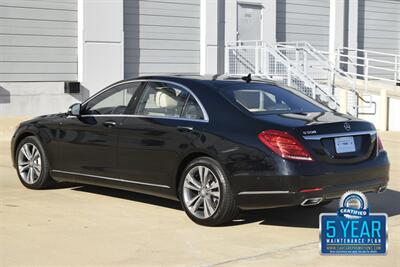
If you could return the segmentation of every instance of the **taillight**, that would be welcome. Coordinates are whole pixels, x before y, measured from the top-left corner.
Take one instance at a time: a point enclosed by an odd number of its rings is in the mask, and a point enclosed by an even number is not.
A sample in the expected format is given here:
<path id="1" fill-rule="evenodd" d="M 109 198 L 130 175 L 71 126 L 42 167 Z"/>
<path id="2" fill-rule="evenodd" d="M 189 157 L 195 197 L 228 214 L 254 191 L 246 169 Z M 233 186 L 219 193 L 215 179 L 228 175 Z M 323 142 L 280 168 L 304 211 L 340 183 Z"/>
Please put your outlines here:
<path id="1" fill-rule="evenodd" d="M 267 130 L 262 132 L 258 136 L 259 140 L 274 152 L 283 158 L 296 160 L 300 160 L 311 161 L 313 160 L 310 154 L 303 146 L 298 140 L 288 133 L 286 132 L 275 130 Z"/>
<path id="2" fill-rule="evenodd" d="M 378 135 L 377 137 L 377 148 L 378 152 L 383 151 L 384 149 L 382 141 L 380 137 Z"/>

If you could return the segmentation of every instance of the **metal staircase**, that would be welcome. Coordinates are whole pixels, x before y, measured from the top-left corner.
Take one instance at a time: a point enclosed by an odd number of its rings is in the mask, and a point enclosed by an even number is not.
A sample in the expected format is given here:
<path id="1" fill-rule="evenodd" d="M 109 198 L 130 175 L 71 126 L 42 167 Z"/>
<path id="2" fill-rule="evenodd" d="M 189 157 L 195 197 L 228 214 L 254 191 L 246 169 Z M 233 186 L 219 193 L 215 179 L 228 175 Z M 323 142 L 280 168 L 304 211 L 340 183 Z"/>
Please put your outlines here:
<path id="1" fill-rule="evenodd" d="M 355 116 L 357 116 L 361 107 L 359 103 L 363 103 L 363 108 L 368 107 L 376 107 L 372 101 L 368 100 L 357 91 L 355 80 L 347 73 L 330 62 L 328 58 L 322 53 L 306 42 L 279 43 L 271 44 L 259 41 L 237 41 L 226 46 L 226 56 L 225 69 L 227 75 L 247 75 L 248 73 L 269 79 L 275 80 L 294 88 L 328 106 L 335 109 L 339 108 Z M 340 107 L 339 98 L 340 91 L 346 95 L 347 103 L 346 107 Z"/>
<path id="2" fill-rule="evenodd" d="M 372 96 L 365 90 L 361 92 L 357 90 L 356 78 L 348 72 L 340 68 L 338 64 L 333 63 L 326 55 L 328 53 L 323 53 L 308 43 L 306 42 L 284 42 L 275 44 L 276 48 L 284 51 L 293 57 L 289 59 L 294 62 L 304 69 L 308 74 L 320 84 L 330 89 L 332 94 L 338 98 L 338 88 L 346 91 L 347 105 L 346 109 L 348 113 L 355 115 L 366 114 L 371 115 L 376 113 L 376 103 L 372 101 Z M 371 110 L 372 108 L 372 112 L 359 112 L 364 109 Z"/>

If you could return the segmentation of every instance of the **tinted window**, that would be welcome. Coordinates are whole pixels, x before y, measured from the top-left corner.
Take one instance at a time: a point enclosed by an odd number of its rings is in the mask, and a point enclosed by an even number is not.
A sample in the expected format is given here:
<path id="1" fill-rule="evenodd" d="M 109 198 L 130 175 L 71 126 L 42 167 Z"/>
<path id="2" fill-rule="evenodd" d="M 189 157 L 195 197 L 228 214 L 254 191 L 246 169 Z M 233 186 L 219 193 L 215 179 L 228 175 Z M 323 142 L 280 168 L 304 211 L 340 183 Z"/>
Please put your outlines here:
<path id="1" fill-rule="evenodd" d="M 228 87 L 221 90 L 223 94 L 237 106 L 253 113 L 282 113 L 305 112 L 315 112 L 328 111 L 325 107 L 313 100 L 301 95 L 301 93 L 288 89 L 282 88 L 277 86 L 258 83 L 251 84 L 245 84 L 238 86 Z"/>
<path id="2" fill-rule="evenodd" d="M 141 83 L 137 82 L 138 83 L 132 83 L 115 87 L 106 91 L 89 101 L 86 105 L 84 109 L 84 114 L 124 114 L 132 98 L 135 94 Z"/>
<path id="3" fill-rule="evenodd" d="M 180 117 L 184 106 L 189 95 L 185 90 L 179 87 L 172 84 L 159 82 L 149 82 L 146 86 L 140 99 L 136 110 L 136 114 L 141 115 L 145 115 L 159 117 Z"/>
<path id="4" fill-rule="evenodd" d="M 188 99 L 184 109 L 182 115 L 183 118 L 192 119 L 196 119 L 200 120 L 204 119 L 203 113 L 202 110 L 197 102 L 192 95 L 191 97 L 190 95 L 189 99 Z"/>

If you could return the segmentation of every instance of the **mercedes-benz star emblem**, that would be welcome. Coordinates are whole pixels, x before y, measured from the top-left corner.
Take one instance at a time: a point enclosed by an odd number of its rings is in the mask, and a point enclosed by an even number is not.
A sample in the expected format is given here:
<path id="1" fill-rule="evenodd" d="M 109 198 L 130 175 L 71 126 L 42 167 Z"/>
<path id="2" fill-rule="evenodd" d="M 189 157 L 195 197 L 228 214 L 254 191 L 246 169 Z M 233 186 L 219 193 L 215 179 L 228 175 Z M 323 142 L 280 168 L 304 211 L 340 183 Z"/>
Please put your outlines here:
<path id="1" fill-rule="evenodd" d="M 351 126 L 350 123 L 346 122 L 344 124 L 344 128 L 346 131 L 350 131 L 351 130 Z"/>

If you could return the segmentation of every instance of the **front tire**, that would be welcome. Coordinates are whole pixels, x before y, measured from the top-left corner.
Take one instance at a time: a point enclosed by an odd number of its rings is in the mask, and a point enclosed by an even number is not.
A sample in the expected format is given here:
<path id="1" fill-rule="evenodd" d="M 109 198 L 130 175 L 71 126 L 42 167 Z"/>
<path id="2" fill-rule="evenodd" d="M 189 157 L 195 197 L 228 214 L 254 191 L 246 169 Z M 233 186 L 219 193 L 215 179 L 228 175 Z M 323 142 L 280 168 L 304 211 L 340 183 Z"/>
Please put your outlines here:
<path id="1" fill-rule="evenodd" d="M 198 224 L 208 226 L 217 226 L 231 221 L 238 215 L 238 208 L 229 183 L 227 178 L 220 164 L 214 159 L 207 157 L 201 157 L 190 162 L 183 172 L 180 182 L 179 193 L 181 204 L 189 218 Z"/>
<path id="2" fill-rule="evenodd" d="M 34 136 L 29 136 L 22 140 L 18 146 L 16 152 L 17 172 L 20 180 L 22 184 L 26 187 L 30 189 L 42 189 L 47 188 L 54 184 L 54 180 L 50 177 L 49 170 L 50 169 L 47 157 L 45 152 L 38 138 Z"/>

